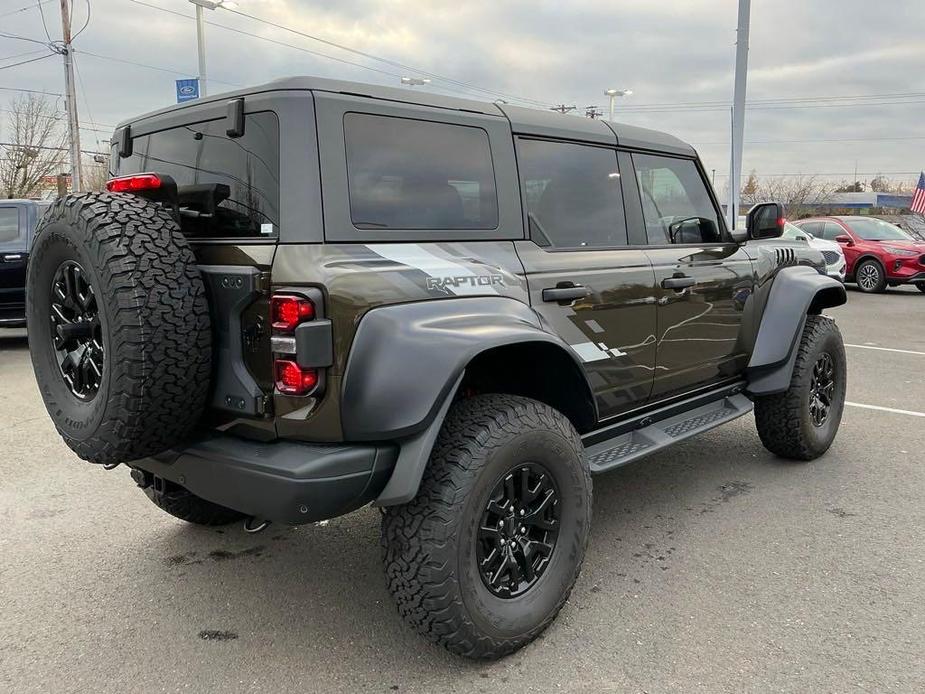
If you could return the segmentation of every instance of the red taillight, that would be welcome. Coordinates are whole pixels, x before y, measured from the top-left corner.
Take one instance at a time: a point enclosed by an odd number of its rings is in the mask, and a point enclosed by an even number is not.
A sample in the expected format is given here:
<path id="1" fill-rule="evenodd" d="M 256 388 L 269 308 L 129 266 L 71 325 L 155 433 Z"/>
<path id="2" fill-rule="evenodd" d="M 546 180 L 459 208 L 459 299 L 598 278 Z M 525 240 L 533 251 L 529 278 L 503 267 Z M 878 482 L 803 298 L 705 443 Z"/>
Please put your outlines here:
<path id="1" fill-rule="evenodd" d="M 106 187 L 109 192 L 133 192 L 158 189 L 162 184 L 160 177 L 152 173 L 145 173 L 119 177 L 111 179 L 106 183 Z"/>
<path id="2" fill-rule="evenodd" d="M 312 320 L 315 316 L 315 308 L 313 303 L 308 299 L 296 296 L 278 295 L 271 298 L 272 328 L 278 331 L 292 332 L 301 322 Z"/>
<path id="3" fill-rule="evenodd" d="M 318 373 L 316 369 L 300 367 L 296 362 L 288 360 L 278 359 L 275 362 L 275 377 L 277 389 L 282 393 L 288 395 L 305 395 L 318 384 Z"/>

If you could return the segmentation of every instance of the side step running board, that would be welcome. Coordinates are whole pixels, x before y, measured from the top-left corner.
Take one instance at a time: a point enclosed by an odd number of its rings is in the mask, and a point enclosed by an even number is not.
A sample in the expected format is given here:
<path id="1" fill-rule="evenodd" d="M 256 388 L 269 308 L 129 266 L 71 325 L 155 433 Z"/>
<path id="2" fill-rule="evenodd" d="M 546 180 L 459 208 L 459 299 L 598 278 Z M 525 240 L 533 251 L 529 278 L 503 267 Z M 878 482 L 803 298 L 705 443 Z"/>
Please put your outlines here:
<path id="1" fill-rule="evenodd" d="M 600 473 L 631 462 L 744 415 L 753 410 L 753 403 L 744 394 L 734 394 L 623 434 L 586 447 L 585 456 L 592 474 Z"/>

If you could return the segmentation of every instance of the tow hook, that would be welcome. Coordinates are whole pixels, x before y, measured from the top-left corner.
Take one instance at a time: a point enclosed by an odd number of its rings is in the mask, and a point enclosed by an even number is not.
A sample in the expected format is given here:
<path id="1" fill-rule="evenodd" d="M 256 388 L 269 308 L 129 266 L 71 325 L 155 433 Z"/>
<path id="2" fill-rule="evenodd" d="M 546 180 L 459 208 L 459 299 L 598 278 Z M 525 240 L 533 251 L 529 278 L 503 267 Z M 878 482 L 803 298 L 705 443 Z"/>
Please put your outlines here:
<path id="1" fill-rule="evenodd" d="M 254 517 L 249 517 L 244 520 L 243 528 L 246 533 L 255 534 L 265 530 L 270 525 L 271 521 L 258 519 Z"/>

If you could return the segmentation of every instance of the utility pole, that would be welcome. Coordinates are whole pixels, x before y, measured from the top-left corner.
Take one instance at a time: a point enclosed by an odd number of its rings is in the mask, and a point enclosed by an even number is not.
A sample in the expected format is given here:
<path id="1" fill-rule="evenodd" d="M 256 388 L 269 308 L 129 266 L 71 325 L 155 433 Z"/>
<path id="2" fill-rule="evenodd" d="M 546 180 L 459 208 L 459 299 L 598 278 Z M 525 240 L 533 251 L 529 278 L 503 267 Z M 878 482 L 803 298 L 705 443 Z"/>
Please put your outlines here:
<path id="1" fill-rule="evenodd" d="M 603 111 L 596 106 L 587 106 L 585 112 L 586 117 L 592 119 L 596 119 L 603 115 Z"/>
<path id="2" fill-rule="evenodd" d="M 64 60 L 65 82 L 66 110 L 69 134 L 69 145 L 72 174 L 72 192 L 81 192 L 82 174 L 81 153 L 73 63 L 72 58 L 71 31 L 71 19 L 69 15 L 68 0 L 60 0 L 63 40 L 60 46 L 56 46 L 55 50 L 63 55 Z"/>
<path id="3" fill-rule="evenodd" d="M 577 109 L 578 108 L 574 105 L 559 104 L 550 108 L 550 110 L 556 111 L 564 114 Z"/>
<path id="4" fill-rule="evenodd" d="M 750 15 L 750 0 L 738 0 L 738 18 L 733 111 L 732 122 L 732 135 L 730 185 L 730 200 L 728 212 L 729 229 L 735 229 L 739 205 L 741 172 L 743 151 L 746 89 Z"/>

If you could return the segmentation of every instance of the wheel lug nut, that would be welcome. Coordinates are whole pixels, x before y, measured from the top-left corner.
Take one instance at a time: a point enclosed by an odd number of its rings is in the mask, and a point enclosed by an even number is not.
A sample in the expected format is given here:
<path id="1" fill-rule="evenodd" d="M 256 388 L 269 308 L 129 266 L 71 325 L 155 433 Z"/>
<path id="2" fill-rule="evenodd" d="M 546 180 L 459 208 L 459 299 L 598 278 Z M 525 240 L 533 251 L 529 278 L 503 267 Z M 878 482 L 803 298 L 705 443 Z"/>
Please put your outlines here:
<path id="1" fill-rule="evenodd" d="M 523 526 L 520 528 L 520 532 L 522 533 L 526 533 L 526 528 L 527 527 Z"/>
<path id="2" fill-rule="evenodd" d="M 507 544 L 506 543 L 506 540 L 503 538 L 500 539 L 500 544 L 503 545 Z"/>
<path id="3" fill-rule="evenodd" d="M 519 513 L 520 516 L 524 516 L 525 514 L 525 513 L 524 509 L 521 509 Z"/>

